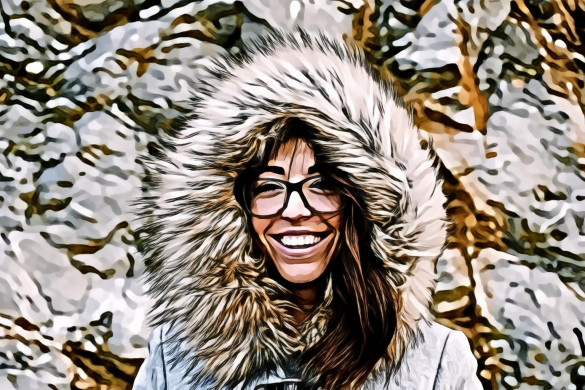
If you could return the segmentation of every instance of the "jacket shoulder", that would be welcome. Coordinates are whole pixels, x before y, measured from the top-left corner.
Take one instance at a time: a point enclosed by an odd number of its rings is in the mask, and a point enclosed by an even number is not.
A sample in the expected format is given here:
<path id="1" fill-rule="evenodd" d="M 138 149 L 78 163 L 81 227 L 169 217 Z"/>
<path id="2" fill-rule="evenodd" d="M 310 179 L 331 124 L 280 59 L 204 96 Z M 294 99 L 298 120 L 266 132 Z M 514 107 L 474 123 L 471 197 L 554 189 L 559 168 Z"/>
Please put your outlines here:
<path id="1" fill-rule="evenodd" d="M 166 375 L 166 368 L 162 335 L 163 331 L 162 327 L 158 327 L 153 330 L 149 336 L 148 355 L 141 366 L 135 379 L 133 386 L 133 390 L 167 390 Z"/>
<path id="2" fill-rule="evenodd" d="M 477 375 L 477 361 L 470 348 L 469 342 L 467 338 L 462 332 L 449 329 L 445 341 L 442 351 L 433 389 L 438 390 L 456 389 L 465 390 L 481 390 L 482 386 Z"/>
<path id="3" fill-rule="evenodd" d="M 190 355 L 193 351 L 188 351 L 186 346 L 174 341 L 175 333 L 170 324 L 164 324 L 153 329 L 150 335 L 148 348 L 149 354 L 141 366 L 134 382 L 133 390 L 207 390 L 214 387 L 212 386 L 213 380 L 209 376 L 201 375 L 203 370 L 203 363 L 199 362 Z M 200 380 L 198 384 L 193 384 L 194 376 Z"/>
<path id="4" fill-rule="evenodd" d="M 435 390 L 444 389 L 482 389 L 481 385 L 476 375 L 477 363 L 466 337 L 462 332 L 450 329 L 438 323 L 427 323 L 422 320 L 419 326 L 421 336 L 412 341 L 402 359 L 400 366 L 390 379 L 389 388 L 394 389 L 410 388 Z"/>

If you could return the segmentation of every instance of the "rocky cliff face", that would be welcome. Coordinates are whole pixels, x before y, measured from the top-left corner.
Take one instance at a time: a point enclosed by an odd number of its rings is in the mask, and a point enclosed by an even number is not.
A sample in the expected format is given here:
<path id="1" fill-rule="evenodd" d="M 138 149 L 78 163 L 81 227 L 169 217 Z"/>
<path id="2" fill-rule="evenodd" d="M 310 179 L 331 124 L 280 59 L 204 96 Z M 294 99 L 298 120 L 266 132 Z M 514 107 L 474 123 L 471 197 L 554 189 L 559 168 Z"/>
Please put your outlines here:
<path id="1" fill-rule="evenodd" d="M 222 51 L 241 51 L 243 42 L 273 27 L 319 29 L 357 41 L 366 51 L 371 62 L 394 83 L 414 110 L 416 121 L 433 138 L 442 162 L 454 231 L 449 247 L 437 265 L 441 276 L 434 308 L 440 321 L 467 333 L 480 365 L 479 373 L 486 388 L 580 389 L 585 384 L 585 227 L 585 118 L 584 75 L 585 3 L 581 1 L 531 0 L 471 1 L 285 1 L 269 5 L 262 1 L 219 1 L 101 0 L 0 0 L 0 268 L 0 388 L 34 389 L 39 388 L 128 388 L 146 352 L 144 317 L 148 305 L 139 276 L 144 271 L 135 247 L 130 201 L 139 194 L 144 171 L 137 159 L 180 112 L 201 61 Z"/>

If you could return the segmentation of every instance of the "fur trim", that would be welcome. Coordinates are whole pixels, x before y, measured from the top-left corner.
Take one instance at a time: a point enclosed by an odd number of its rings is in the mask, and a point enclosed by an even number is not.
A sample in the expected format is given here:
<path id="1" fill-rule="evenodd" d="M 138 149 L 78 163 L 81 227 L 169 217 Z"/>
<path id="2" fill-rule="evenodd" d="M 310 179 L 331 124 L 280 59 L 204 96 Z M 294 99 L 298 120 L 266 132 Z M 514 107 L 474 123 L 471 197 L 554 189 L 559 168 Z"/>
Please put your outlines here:
<path id="1" fill-rule="evenodd" d="M 159 154 L 145 159 L 152 178 L 152 192 L 140 200 L 141 214 L 146 220 L 144 249 L 149 273 L 150 291 L 156 302 L 151 315 L 152 326 L 171 322 L 175 331 L 174 342 L 184 345 L 194 353 L 176 358 L 193 359 L 191 367 L 202 361 L 204 369 L 193 377 L 196 383 L 211 375 L 215 380 L 214 387 L 231 387 L 256 375 L 283 366 L 290 355 L 305 348 L 326 326 L 326 302 L 322 315 L 315 316 L 314 324 L 299 333 L 287 311 L 287 302 L 278 300 L 280 286 L 264 276 L 264 261 L 252 257 L 252 241 L 246 231 L 246 215 L 236 200 L 233 191 L 235 180 L 272 130 L 268 124 L 285 116 L 300 117 L 318 130 L 318 141 L 338 168 L 345 171 L 363 198 L 367 217 L 373 223 L 372 250 L 383 260 L 395 291 L 398 325 L 390 350 L 394 363 L 398 362 L 410 340 L 416 338 L 418 320 L 429 318 L 429 308 L 435 281 L 434 264 L 441 252 L 446 238 L 444 198 L 437 175 L 437 160 L 429 143 L 422 141 L 407 111 L 388 85 L 380 81 L 358 48 L 321 35 L 310 35 L 300 30 L 292 34 L 277 33 L 253 42 L 240 57 L 228 56 L 210 61 L 194 95 L 192 112 Z"/>

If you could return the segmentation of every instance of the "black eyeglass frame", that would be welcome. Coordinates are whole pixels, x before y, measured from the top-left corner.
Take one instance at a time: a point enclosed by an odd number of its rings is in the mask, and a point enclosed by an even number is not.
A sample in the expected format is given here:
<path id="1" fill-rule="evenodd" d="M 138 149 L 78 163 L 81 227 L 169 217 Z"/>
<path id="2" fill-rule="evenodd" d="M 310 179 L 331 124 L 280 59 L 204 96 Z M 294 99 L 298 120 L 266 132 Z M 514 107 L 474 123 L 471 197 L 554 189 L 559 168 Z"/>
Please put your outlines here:
<path id="1" fill-rule="evenodd" d="M 276 182 L 284 184 L 286 191 L 286 196 L 284 200 L 283 205 L 277 212 L 269 215 L 260 215 L 252 212 L 249 205 L 247 194 L 249 187 L 248 185 L 242 186 L 242 192 L 244 206 L 247 212 L 251 215 L 258 218 L 271 218 L 280 215 L 286 208 L 293 192 L 297 192 L 302 200 L 304 206 L 312 213 L 318 215 L 332 214 L 337 213 L 342 210 L 345 205 L 341 201 L 338 209 L 331 211 L 318 211 L 311 206 L 307 200 L 302 190 L 303 184 L 315 178 L 324 177 L 321 175 L 315 175 L 306 178 L 298 182 L 292 183 L 284 180 L 273 178 L 262 178 L 263 181 Z"/>

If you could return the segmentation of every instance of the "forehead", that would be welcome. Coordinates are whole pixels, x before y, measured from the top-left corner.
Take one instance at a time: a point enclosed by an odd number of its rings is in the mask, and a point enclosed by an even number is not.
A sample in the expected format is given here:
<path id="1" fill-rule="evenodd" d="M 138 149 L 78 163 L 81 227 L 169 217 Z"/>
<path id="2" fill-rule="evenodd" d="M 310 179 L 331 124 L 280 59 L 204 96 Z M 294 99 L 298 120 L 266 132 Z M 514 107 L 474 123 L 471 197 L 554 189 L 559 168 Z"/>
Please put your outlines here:
<path id="1" fill-rule="evenodd" d="M 275 156 L 267 162 L 267 166 L 271 166 L 283 168 L 285 174 L 295 175 L 296 174 L 309 174 L 309 169 L 315 165 L 315 156 L 313 151 L 310 146 L 306 141 L 298 139 L 292 139 L 281 145 L 281 146 Z"/>

